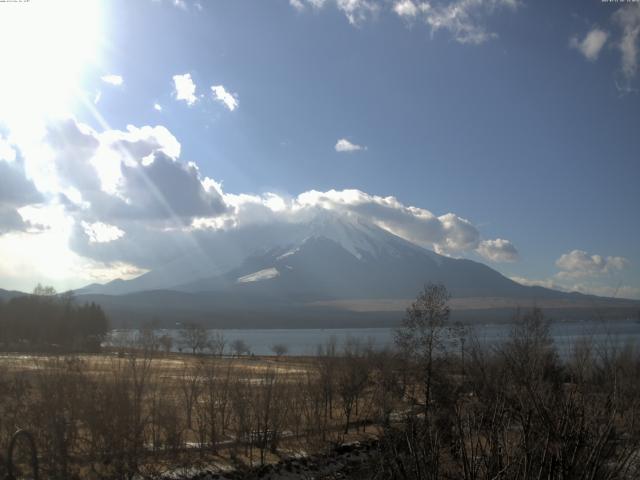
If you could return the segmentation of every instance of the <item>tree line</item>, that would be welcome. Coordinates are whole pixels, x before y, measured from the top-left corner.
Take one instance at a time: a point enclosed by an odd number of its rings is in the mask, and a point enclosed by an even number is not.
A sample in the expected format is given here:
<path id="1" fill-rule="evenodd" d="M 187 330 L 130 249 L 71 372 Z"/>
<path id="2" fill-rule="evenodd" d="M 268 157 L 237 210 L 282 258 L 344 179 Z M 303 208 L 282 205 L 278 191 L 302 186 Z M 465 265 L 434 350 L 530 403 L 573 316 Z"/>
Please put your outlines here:
<path id="1" fill-rule="evenodd" d="M 38 285 L 31 294 L 12 298 L 6 302 L 0 302 L 0 348 L 7 351 L 97 351 L 109 330 L 109 321 L 101 307 L 94 303 L 78 304 L 72 293 L 59 294 L 51 287 L 45 287 Z"/>
<path id="2" fill-rule="evenodd" d="M 246 356 L 254 356 L 251 347 L 242 337 L 230 340 L 225 337 L 223 331 L 208 329 L 202 323 L 189 322 L 181 323 L 175 331 L 175 336 L 162 329 L 158 329 L 152 322 L 145 324 L 137 330 L 125 330 L 117 331 L 109 338 L 108 347 L 122 353 L 132 350 L 146 350 L 168 354 L 172 352 L 187 353 L 194 355 L 206 355 L 221 356 L 225 355 Z M 289 352 L 289 347 L 284 343 L 275 343 L 270 346 L 270 350 L 276 357 L 281 358 Z"/>

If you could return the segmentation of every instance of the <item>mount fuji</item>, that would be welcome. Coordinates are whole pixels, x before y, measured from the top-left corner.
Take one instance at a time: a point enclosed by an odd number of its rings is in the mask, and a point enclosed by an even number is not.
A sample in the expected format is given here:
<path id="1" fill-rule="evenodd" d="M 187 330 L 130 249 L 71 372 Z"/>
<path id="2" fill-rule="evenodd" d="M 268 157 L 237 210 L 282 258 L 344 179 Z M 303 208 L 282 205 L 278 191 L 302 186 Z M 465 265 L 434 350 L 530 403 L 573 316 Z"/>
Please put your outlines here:
<path id="1" fill-rule="evenodd" d="M 618 313 L 638 307 L 638 302 L 609 299 L 520 285 L 480 262 L 443 256 L 412 243 L 378 226 L 359 219 L 323 213 L 307 223 L 286 226 L 282 235 L 261 235 L 257 232 L 253 243 L 220 250 L 218 255 L 206 255 L 201 252 L 191 254 L 132 280 L 118 280 L 102 285 L 94 284 L 77 291 L 78 295 L 101 303 L 117 320 L 132 317 L 154 319 L 166 324 L 175 321 L 200 321 L 219 326 L 333 326 L 386 324 L 396 319 L 426 283 L 443 283 L 452 295 L 452 307 L 459 319 L 504 320 L 518 307 L 538 306 L 545 307 L 563 318 L 584 314 L 585 310 L 605 301 L 607 309 Z"/>
<path id="2" fill-rule="evenodd" d="M 305 236 L 293 242 L 253 253 L 238 266 L 223 274 L 184 283 L 174 287 L 178 290 L 195 293 L 222 289 L 244 293 L 276 296 L 284 298 L 318 300 L 357 298 L 412 298 L 426 282 L 444 283 L 455 297 L 492 296 L 514 296 L 531 290 L 512 281 L 486 266 L 469 260 L 448 258 L 413 244 L 379 227 L 359 221 L 326 218 L 310 224 Z"/>

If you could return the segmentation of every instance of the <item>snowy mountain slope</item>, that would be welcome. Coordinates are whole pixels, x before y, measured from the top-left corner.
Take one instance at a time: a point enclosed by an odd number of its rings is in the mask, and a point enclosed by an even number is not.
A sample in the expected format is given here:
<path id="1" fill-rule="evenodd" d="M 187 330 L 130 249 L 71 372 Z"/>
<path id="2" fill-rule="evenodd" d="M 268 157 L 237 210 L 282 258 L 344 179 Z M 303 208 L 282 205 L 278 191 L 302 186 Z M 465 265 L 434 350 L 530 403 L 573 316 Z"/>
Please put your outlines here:
<path id="1" fill-rule="evenodd" d="M 223 275 L 186 283 L 176 288 L 182 291 L 197 292 L 223 290 L 290 298 L 323 299 L 354 298 L 412 298 L 426 282 L 443 282 L 455 296 L 526 296 L 534 291 L 510 280 L 485 265 L 468 260 L 447 258 L 415 245 L 374 225 L 337 218 L 325 218 L 309 224 L 306 234 L 288 244 L 258 252 L 246 258 L 242 264 Z M 553 291 L 536 291 L 535 294 L 556 295 Z M 252 282 L 239 282 L 240 278 L 253 278 Z M 267 276 L 260 272 L 271 272 Z"/>
<path id="2" fill-rule="evenodd" d="M 514 282 L 487 266 L 470 260 L 445 257 L 407 241 L 373 224 L 354 218 L 324 212 L 307 223 L 289 226 L 281 231 L 264 235 L 257 231 L 253 243 L 242 245 L 216 245 L 215 257 L 199 252 L 195 252 L 130 281 L 117 280 L 105 285 L 92 285 L 77 293 L 114 295 L 161 289 L 167 289 L 190 293 L 215 292 L 272 298 L 289 301 L 358 298 L 413 298 L 426 282 L 443 282 L 456 297 L 516 297 L 554 298 L 562 293 L 544 289 L 525 287 Z"/>
<path id="3" fill-rule="evenodd" d="M 283 231 L 256 232 L 251 241 L 245 244 L 217 245 L 208 256 L 198 251 L 130 281 L 118 280 L 102 286 L 93 285 L 78 293 L 82 301 L 95 301 L 102 305 L 117 324 L 127 325 L 131 322 L 159 321 L 167 327 L 179 322 L 195 321 L 227 328 L 256 327 L 329 327 L 391 325 L 400 318 L 402 308 L 429 282 L 440 282 L 446 285 L 459 305 L 454 310 L 455 319 L 463 321 L 507 321 L 513 314 L 515 306 L 539 306 L 556 318 L 585 318 L 597 302 L 599 314 L 605 310 L 620 318 L 625 318 L 638 309 L 638 302 L 625 302 L 520 285 L 487 266 L 473 261 L 442 256 L 404 240 L 375 225 L 344 217 L 324 215 L 306 224 L 287 226 Z M 381 299 L 397 310 L 379 307 Z"/>

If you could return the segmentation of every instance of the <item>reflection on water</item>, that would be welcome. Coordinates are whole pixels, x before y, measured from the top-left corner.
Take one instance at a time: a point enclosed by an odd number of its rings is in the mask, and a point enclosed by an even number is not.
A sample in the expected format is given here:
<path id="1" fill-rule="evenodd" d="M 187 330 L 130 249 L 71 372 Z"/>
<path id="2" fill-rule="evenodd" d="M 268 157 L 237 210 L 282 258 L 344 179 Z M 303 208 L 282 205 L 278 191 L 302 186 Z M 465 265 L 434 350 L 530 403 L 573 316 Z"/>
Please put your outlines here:
<path id="1" fill-rule="evenodd" d="M 271 346 L 278 344 L 286 345 L 289 355 L 314 355 L 319 345 L 334 339 L 339 347 L 352 338 L 380 349 L 393 344 L 393 328 L 348 328 L 346 329 L 227 329 L 222 331 L 228 347 L 234 340 L 241 339 L 249 345 L 251 352 L 257 355 L 272 355 Z M 591 337 L 595 345 L 601 347 L 624 346 L 628 344 L 637 344 L 640 340 L 640 323 L 633 320 L 619 320 L 621 321 L 598 322 L 591 321 L 581 322 L 560 322 L 551 324 L 551 334 L 561 356 L 566 357 L 577 340 L 586 337 Z M 490 346 L 498 345 L 509 337 L 512 325 L 508 324 L 490 324 L 469 327 L 481 345 Z M 134 335 L 136 331 L 126 330 L 113 330 L 111 343 L 116 344 Z M 178 330 L 158 330 L 157 335 L 170 335 L 173 339 L 173 350 L 177 352 L 180 347 L 180 336 Z"/>

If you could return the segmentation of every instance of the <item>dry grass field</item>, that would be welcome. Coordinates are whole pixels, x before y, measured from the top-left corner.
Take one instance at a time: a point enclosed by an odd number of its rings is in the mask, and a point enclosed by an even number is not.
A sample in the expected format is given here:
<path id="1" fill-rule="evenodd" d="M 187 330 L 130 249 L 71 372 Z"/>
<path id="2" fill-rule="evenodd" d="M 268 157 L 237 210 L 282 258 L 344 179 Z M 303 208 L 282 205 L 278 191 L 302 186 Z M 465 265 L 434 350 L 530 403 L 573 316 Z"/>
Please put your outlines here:
<path id="1" fill-rule="evenodd" d="M 455 351 L 442 350 L 444 331 L 437 322 L 406 322 L 395 351 L 376 351 L 355 339 L 342 346 L 324 344 L 315 357 L 268 357 L 165 354 L 139 345 L 92 355 L 28 355 L 7 353 L 0 357 L 0 451 L 5 451 L 16 428 L 28 429 L 35 436 L 43 479 L 123 479 L 198 478 L 199 471 L 234 472 L 231 476 L 290 458 L 316 458 L 347 442 L 376 438 L 374 451 L 367 452 L 364 478 L 387 479 L 460 478 L 466 480 L 497 478 L 521 480 L 547 479 L 637 479 L 640 444 L 640 351 L 633 345 L 600 345 L 587 337 L 573 345 L 567 357 L 560 360 L 549 335 L 549 324 L 536 309 L 518 319 L 508 340 L 496 348 L 487 348 L 458 328 L 450 331 L 462 348 Z M 27 469 L 23 447 L 17 461 L 26 473 Z"/>
<path id="2" fill-rule="evenodd" d="M 375 391 L 366 368 L 355 373 L 346 364 L 346 358 L 276 357 L 228 357 L 183 355 L 131 350 L 126 352 L 66 356 L 5 354 L 0 357 L 1 407 L 2 411 L 0 446 L 6 448 L 9 437 L 16 428 L 24 428 L 34 433 L 45 478 L 126 478 L 130 471 L 151 479 L 172 472 L 211 468 L 222 470 L 276 462 L 285 457 L 324 451 L 331 445 L 376 434 Z M 374 353 L 358 352 L 354 365 L 364 365 L 364 359 Z"/>

